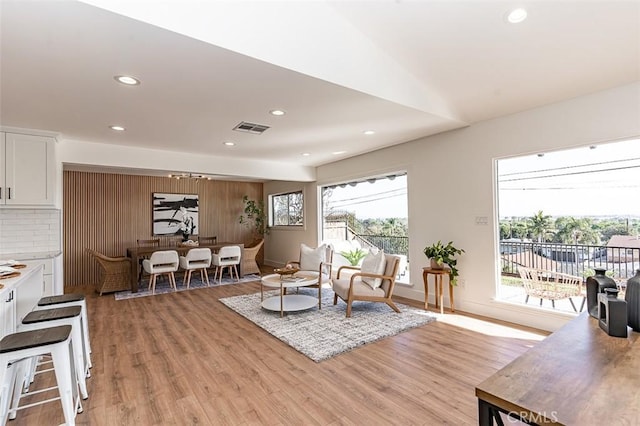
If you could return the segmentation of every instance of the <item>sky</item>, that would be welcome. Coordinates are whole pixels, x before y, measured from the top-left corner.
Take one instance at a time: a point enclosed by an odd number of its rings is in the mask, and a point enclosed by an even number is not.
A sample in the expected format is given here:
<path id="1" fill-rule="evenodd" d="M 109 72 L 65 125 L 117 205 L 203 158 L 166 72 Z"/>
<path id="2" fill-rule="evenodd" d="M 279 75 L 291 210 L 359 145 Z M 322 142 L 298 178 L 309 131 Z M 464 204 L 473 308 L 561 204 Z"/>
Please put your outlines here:
<path id="1" fill-rule="evenodd" d="M 599 144 L 567 150 L 548 152 L 498 160 L 498 201 L 499 217 L 529 217 L 541 210 L 548 216 L 601 216 L 640 217 L 640 138 L 625 141 Z M 405 175 L 392 179 L 378 179 L 373 183 L 361 182 L 354 186 L 335 187 L 329 201 L 333 209 L 354 212 L 359 219 L 396 217 L 407 218 L 407 180 Z"/>
<path id="2" fill-rule="evenodd" d="M 347 185 L 343 188 L 339 186 L 333 189 L 333 194 L 329 197 L 330 206 L 335 210 L 345 210 L 349 212 L 355 212 L 357 219 L 391 218 L 407 218 L 408 214 L 407 197 L 407 182 L 406 175 L 396 177 L 392 180 L 385 178 L 378 179 L 373 183 L 366 182 L 361 182 L 354 186 Z"/>
<path id="3" fill-rule="evenodd" d="M 550 216 L 618 216 L 623 217 L 640 216 L 640 138 L 626 141 L 594 145 L 567 150 L 543 153 L 508 159 L 498 160 L 499 217 L 504 218 L 513 216 L 524 217 L 532 216 L 540 210 Z"/>

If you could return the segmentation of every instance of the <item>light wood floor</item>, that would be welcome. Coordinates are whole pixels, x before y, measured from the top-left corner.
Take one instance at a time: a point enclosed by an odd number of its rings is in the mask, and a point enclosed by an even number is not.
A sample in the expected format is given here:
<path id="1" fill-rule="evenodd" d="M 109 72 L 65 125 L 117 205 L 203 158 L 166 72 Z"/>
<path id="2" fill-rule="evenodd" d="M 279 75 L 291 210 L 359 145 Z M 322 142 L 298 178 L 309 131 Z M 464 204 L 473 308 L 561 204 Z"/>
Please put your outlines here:
<path id="1" fill-rule="evenodd" d="M 320 363 L 315 363 L 218 302 L 218 298 L 260 291 L 257 282 L 118 301 L 111 295 L 99 296 L 87 289 L 93 357 L 92 377 L 88 380 L 89 400 L 83 401 L 84 411 L 75 418 L 79 425 L 405 425 L 477 424 L 477 409 L 474 386 L 520 355 L 542 338 L 538 333 L 450 313 L 444 319 L 356 349 Z M 56 425 L 64 423 L 59 401 L 21 411 L 11 425 Z M 42 383 L 51 380 L 43 375 L 37 379 Z"/>

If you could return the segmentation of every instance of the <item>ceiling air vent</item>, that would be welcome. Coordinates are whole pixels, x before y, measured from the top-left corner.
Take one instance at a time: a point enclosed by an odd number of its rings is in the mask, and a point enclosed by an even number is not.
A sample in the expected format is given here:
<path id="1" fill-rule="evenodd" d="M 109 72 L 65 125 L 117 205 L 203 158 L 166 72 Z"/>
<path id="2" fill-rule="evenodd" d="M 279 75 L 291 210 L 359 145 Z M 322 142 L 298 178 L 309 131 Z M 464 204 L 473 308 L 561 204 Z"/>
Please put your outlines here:
<path id="1" fill-rule="evenodd" d="M 242 121 L 232 129 L 234 130 L 256 134 L 261 134 L 269 128 L 269 126 L 252 123 Z"/>

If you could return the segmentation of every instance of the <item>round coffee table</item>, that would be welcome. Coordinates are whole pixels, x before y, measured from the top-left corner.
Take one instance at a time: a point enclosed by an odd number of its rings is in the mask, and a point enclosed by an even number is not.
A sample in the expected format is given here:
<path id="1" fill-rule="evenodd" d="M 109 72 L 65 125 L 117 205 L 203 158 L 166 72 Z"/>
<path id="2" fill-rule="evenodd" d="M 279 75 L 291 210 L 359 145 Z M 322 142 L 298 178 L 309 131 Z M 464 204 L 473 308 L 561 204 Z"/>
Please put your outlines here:
<path id="1" fill-rule="evenodd" d="M 285 294 L 285 290 L 289 288 L 294 288 L 307 286 L 317 284 L 318 280 L 317 274 L 303 272 L 296 272 L 293 276 L 288 275 L 282 276 L 278 274 L 272 274 L 261 277 L 261 304 L 262 308 L 272 311 L 279 311 L 281 318 L 287 312 L 297 311 L 309 309 L 319 304 L 318 298 L 306 295 L 296 294 Z M 263 291 L 264 287 L 281 289 L 279 295 L 269 297 L 264 299 Z"/>

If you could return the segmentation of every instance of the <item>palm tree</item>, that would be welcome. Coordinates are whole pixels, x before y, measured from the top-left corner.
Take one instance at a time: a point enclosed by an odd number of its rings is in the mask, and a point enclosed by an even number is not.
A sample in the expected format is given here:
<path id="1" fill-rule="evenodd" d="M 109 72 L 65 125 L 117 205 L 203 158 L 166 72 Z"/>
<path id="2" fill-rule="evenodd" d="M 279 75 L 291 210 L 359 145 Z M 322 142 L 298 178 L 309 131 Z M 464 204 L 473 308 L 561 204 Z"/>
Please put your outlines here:
<path id="1" fill-rule="evenodd" d="M 540 243 L 545 241 L 552 231 L 551 216 L 547 215 L 544 215 L 542 210 L 539 210 L 535 215 L 529 218 L 529 228 L 530 232 L 533 237 L 537 237 L 537 241 Z"/>
<path id="2" fill-rule="evenodd" d="M 600 239 L 598 233 L 592 228 L 592 220 L 588 218 L 582 218 L 578 219 L 573 217 L 565 217 L 557 219 L 556 223 L 556 227 L 558 230 L 556 237 L 559 242 L 567 244 L 598 244 Z"/>

